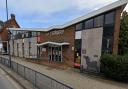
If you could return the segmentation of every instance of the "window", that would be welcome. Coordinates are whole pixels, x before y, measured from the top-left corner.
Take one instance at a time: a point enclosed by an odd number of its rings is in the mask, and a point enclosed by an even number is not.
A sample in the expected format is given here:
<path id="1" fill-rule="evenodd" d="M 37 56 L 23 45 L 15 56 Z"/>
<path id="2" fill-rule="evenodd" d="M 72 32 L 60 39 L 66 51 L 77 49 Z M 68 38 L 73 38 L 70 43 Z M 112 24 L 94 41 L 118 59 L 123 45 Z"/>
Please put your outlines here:
<path id="1" fill-rule="evenodd" d="M 105 24 L 113 24 L 114 22 L 114 16 L 115 18 L 114 14 L 115 16 L 115 12 L 109 12 L 111 13 L 107 13 L 105 16 Z"/>
<path id="2" fill-rule="evenodd" d="M 26 32 L 25 37 L 28 37 L 28 32 Z"/>
<path id="3" fill-rule="evenodd" d="M 106 37 L 115 35 L 114 34 L 114 26 L 104 26 L 103 36 Z"/>
<path id="4" fill-rule="evenodd" d="M 28 37 L 32 37 L 32 32 L 28 32 Z"/>
<path id="5" fill-rule="evenodd" d="M 94 20 L 94 27 L 99 27 L 103 26 L 104 16 L 105 15 L 100 15 L 102 16 L 95 17 Z"/>
<path id="6" fill-rule="evenodd" d="M 74 59 L 75 64 L 80 64 L 81 60 L 81 46 L 82 40 L 80 39 L 76 39 L 75 42 L 75 61 Z"/>
<path id="7" fill-rule="evenodd" d="M 82 30 L 83 28 L 83 23 L 80 23 L 76 25 L 76 30 Z"/>
<path id="8" fill-rule="evenodd" d="M 34 37 L 37 36 L 37 32 L 32 32 L 32 36 Z"/>
<path id="9" fill-rule="evenodd" d="M 24 34 L 22 34 L 22 38 L 24 38 Z"/>
<path id="10" fill-rule="evenodd" d="M 85 23 L 85 27 L 86 29 L 93 28 L 93 19 L 89 19 L 91 20 L 87 20 Z"/>
<path id="11" fill-rule="evenodd" d="M 37 36 L 40 36 L 40 32 L 36 33 L 39 35 Z"/>
<path id="12" fill-rule="evenodd" d="M 111 37 L 105 37 L 104 36 L 103 41 L 102 45 L 103 43 L 102 47 L 102 51 L 106 53 L 111 53 L 112 52 L 113 44 L 113 37 L 109 36 Z"/>

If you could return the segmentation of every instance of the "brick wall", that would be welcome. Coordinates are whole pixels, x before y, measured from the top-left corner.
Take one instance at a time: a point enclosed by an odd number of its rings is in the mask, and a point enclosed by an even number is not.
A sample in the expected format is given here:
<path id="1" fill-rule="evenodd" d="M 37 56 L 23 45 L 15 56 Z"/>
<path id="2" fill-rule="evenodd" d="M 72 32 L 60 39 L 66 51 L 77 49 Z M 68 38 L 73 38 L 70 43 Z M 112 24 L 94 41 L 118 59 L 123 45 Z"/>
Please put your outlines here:
<path id="1" fill-rule="evenodd" d="M 118 48 L 119 40 L 120 28 L 120 24 L 121 12 L 123 11 L 123 7 L 120 7 L 116 9 L 115 22 L 114 35 L 113 48 L 113 54 L 117 54 L 118 52 Z"/>
<path id="2" fill-rule="evenodd" d="M 74 59 L 74 50 L 71 49 L 74 48 L 74 44 L 75 32 L 75 27 L 73 26 L 71 26 L 64 29 L 52 30 L 49 30 L 51 31 L 41 33 L 41 43 L 49 41 L 54 42 L 67 42 L 71 44 L 68 46 L 63 46 L 63 57 L 64 61 L 70 65 L 73 65 Z M 59 30 L 64 30 L 64 33 L 60 35 L 54 35 L 52 36 L 48 35 L 48 33 L 54 31 L 58 31 Z M 44 57 L 45 55 L 45 58 L 48 58 L 47 52 L 43 52 L 42 56 Z"/>

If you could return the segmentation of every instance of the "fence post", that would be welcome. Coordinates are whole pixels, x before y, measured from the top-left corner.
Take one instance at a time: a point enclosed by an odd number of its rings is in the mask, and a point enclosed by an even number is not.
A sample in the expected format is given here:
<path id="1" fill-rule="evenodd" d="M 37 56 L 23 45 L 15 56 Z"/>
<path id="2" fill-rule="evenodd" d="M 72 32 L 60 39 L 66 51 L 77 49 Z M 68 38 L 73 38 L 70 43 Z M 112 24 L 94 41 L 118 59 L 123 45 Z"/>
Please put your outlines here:
<path id="1" fill-rule="evenodd" d="M 17 74 L 18 72 L 18 63 L 16 63 L 17 65 Z"/>
<path id="2" fill-rule="evenodd" d="M 51 89 L 52 89 L 52 78 L 51 80 Z"/>
<path id="3" fill-rule="evenodd" d="M 26 76 L 25 73 L 26 75 L 25 70 L 25 66 L 23 66 L 24 68 L 24 77 L 26 80 Z"/>
<path id="4" fill-rule="evenodd" d="M 35 72 L 35 78 L 34 81 L 35 79 L 34 83 L 35 88 L 36 86 L 36 70 Z"/>

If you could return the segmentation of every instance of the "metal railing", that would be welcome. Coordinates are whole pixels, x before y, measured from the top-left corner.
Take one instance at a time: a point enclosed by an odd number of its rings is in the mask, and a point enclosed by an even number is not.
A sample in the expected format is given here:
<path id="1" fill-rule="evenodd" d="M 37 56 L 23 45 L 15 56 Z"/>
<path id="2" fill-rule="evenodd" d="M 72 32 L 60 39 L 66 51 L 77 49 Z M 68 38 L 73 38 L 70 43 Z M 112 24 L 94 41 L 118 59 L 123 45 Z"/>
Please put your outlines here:
<path id="1" fill-rule="evenodd" d="M 33 84 L 36 88 L 41 89 L 74 89 L 72 88 L 71 87 L 64 84 L 48 76 L 38 72 L 25 66 L 20 64 L 13 61 L 11 61 L 11 69 L 27 80 Z M 6 66 L 9 67 L 10 67 L 10 63 L 9 59 L 2 57 L 0 57 L 0 63 L 1 63 Z"/>

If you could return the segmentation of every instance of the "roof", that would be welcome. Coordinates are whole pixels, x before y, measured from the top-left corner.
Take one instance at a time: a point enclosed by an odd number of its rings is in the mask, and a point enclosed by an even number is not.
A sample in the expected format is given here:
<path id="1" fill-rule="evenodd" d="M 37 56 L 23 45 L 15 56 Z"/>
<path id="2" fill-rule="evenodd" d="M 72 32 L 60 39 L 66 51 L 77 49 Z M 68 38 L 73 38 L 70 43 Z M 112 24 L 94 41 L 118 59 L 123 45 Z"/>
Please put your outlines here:
<path id="1" fill-rule="evenodd" d="M 100 14 L 114 9 L 127 4 L 128 2 L 128 0 L 121 0 L 117 1 L 113 3 L 99 9 L 85 15 L 75 19 L 62 25 L 58 25 L 52 26 L 48 28 L 42 28 L 38 29 L 34 28 L 36 29 L 30 29 L 32 28 L 28 29 L 31 30 L 34 31 L 32 30 L 36 31 L 34 30 L 43 31 L 48 31 L 54 29 L 62 29 L 70 26 L 74 24 L 78 23 L 82 21 L 90 18 Z M 11 30 L 21 30 L 18 28 L 19 29 L 15 28 L 8 28 Z"/>
<path id="2" fill-rule="evenodd" d="M 9 28 L 9 30 L 13 30 L 24 31 L 35 31 L 40 32 L 38 31 L 46 32 L 48 30 L 44 28 Z"/>
<path id="3" fill-rule="evenodd" d="M 61 46 L 65 45 L 69 45 L 71 43 L 64 42 L 60 43 L 54 42 L 48 42 L 50 41 L 38 44 L 36 45 L 38 46 L 51 45 Z"/>

